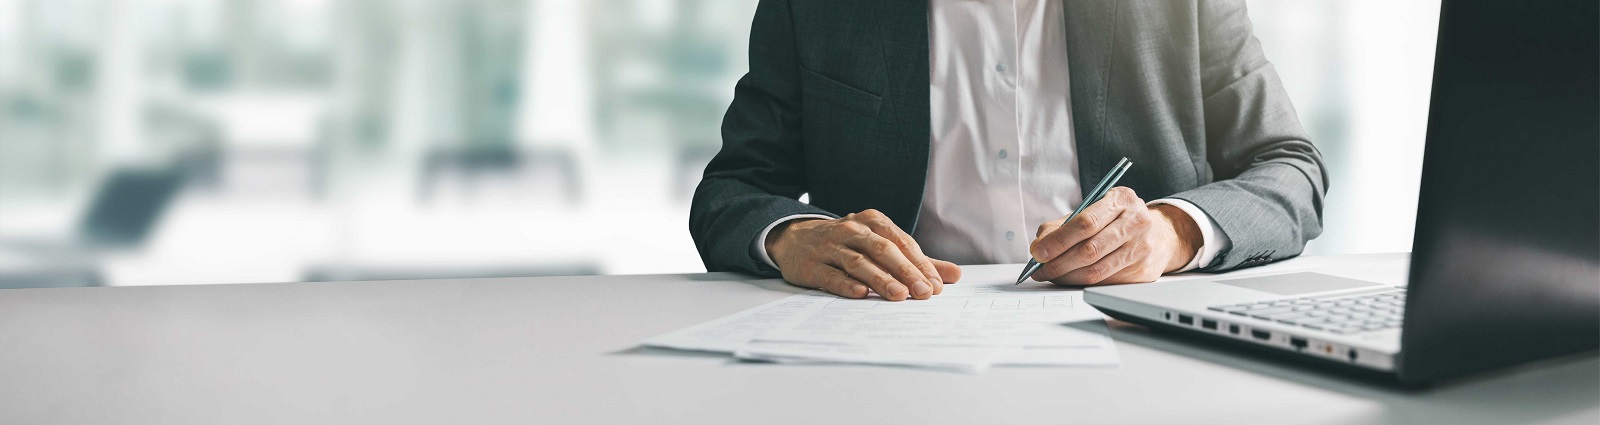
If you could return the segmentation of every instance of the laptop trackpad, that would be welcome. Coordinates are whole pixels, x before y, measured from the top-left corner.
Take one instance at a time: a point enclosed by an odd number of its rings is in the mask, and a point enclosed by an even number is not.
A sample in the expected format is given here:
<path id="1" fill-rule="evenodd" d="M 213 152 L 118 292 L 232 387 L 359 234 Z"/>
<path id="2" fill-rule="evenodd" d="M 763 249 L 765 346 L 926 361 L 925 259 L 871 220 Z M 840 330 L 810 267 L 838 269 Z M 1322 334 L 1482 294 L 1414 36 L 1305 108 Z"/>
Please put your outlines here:
<path id="1" fill-rule="evenodd" d="M 1317 273 L 1303 272 L 1289 274 L 1215 281 L 1217 283 L 1267 292 L 1280 295 L 1296 295 L 1310 293 L 1353 289 L 1365 287 L 1383 286 L 1373 282 L 1340 277 Z"/>

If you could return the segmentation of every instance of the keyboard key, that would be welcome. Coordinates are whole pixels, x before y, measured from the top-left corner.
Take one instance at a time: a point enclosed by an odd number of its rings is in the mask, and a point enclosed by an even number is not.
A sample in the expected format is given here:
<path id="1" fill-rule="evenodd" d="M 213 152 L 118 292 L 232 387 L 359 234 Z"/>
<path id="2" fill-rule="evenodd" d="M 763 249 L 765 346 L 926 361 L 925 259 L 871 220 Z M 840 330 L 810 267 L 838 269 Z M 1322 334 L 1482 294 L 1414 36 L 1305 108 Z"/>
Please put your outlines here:
<path id="1" fill-rule="evenodd" d="M 1277 314 L 1291 311 L 1290 309 L 1281 307 L 1272 308 L 1256 310 L 1252 310 L 1248 311 L 1248 314 L 1253 317 L 1264 317 L 1268 315 Z"/>

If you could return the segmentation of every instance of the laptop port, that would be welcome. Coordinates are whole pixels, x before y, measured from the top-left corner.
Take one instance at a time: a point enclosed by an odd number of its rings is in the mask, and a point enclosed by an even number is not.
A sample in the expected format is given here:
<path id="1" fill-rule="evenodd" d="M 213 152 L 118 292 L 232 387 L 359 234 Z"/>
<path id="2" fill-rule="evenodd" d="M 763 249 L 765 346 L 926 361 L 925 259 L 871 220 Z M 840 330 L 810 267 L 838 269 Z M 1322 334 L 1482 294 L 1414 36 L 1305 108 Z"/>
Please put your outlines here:
<path id="1" fill-rule="evenodd" d="M 1186 325 L 1193 325 L 1193 317 L 1187 315 L 1179 314 L 1178 319 L 1179 323 Z"/>
<path id="2" fill-rule="evenodd" d="M 1271 334 L 1269 331 L 1261 330 L 1252 330 L 1251 333 L 1252 337 L 1261 340 L 1266 340 L 1270 339 Z"/>
<path id="3" fill-rule="evenodd" d="M 1301 350 L 1307 347 L 1308 343 L 1306 339 L 1297 337 L 1290 337 L 1290 343 L 1296 350 Z"/>
<path id="4" fill-rule="evenodd" d="M 1358 358 L 1358 354 L 1357 350 L 1352 348 L 1353 349 L 1349 349 L 1348 353 L 1348 357 L 1351 362 L 1355 362 Z"/>
<path id="5" fill-rule="evenodd" d="M 1241 330 L 1240 326 L 1236 324 L 1229 324 L 1228 329 L 1231 334 L 1238 335 L 1240 334 Z"/>
<path id="6" fill-rule="evenodd" d="M 1216 321 L 1208 319 L 1201 319 L 1201 327 L 1210 330 L 1215 330 L 1219 327 Z"/>

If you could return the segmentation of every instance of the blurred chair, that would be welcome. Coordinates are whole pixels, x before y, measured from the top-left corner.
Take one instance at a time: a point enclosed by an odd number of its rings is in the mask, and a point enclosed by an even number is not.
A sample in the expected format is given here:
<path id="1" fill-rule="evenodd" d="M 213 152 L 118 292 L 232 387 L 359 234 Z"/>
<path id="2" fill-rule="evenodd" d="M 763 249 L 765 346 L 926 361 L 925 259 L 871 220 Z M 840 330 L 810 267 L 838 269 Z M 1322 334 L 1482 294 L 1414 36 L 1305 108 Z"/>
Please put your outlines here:
<path id="1" fill-rule="evenodd" d="M 123 168 L 111 172 L 97 189 L 73 234 L 61 240 L 0 240 L 0 288 L 79 286 L 97 286 L 103 284 L 97 261 L 104 253 L 130 250 L 143 246 L 178 193 L 184 180 L 182 171 L 168 168 Z"/>

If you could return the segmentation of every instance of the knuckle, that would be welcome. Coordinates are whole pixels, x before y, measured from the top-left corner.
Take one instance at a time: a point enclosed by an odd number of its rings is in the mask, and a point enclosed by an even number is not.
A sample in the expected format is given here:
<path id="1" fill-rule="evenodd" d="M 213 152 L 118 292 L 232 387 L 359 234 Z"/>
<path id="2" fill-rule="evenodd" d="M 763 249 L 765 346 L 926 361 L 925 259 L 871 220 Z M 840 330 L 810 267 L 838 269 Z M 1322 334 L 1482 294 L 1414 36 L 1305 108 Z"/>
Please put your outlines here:
<path id="1" fill-rule="evenodd" d="M 1099 239 L 1104 238 L 1111 241 L 1122 240 L 1127 236 L 1127 230 L 1122 226 L 1111 226 L 1102 230 L 1100 236 L 1092 239 Z"/>
<path id="2" fill-rule="evenodd" d="M 1092 240 L 1085 241 L 1081 246 L 1081 252 L 1085 255 L 1091 257 L 1098 257 L 1102 254 L 1103 244 L 1096 240 L 1090 239 Z"/>
<path id="3" fill-rule="evenodd" d="M 887 238 L 891 243 L 897 247 L 904 247 L 909 248 L 918 247 L 918 246 L 914 239 L 900 232 L 896 231 Z"/>
<path id="4" fill-rule="evenodd" d="M 842 224 L 841 227 L 846 234 L 860 234 L 870 232 L 870 228 L 864 224 L 857 221 L 849 221 Z"/>
<path id="5" fill-rule="evenodd" d="M 824 281 L 822 282 L 823 288 L 827 289 L 836 290 L 844 288 L 848 285 L 849 279 L 845 275 L 838 273 L 832 273 L 825 277 Z"/>
<path id="6" fill-rule="evenodd" d="M 866 218 L 874 219 L 883 218 L 886 216 L 878 210 L 869 208 L 860 212 L 860 215 Z"/>
<path id="7" fill-rule="evenodd" d="M 860 253 L 853 251 L 842 251 L 841 256 L 841 261 L 851 267 L 859 267 L 868 262 L 867 259 Z"/>
<path id="8" fill-rule="evenodd" d="M 1075 230 L 1081 232 L 1091 231 L 1101 226 L 1099 224 L 1100 220 L 1097 214 L 1085 213 L 1075 219 L 1073 225 Z"/>
<path id="9" fill-rule="evenodd" d="M 1109 277 L 1110 271 L 1110 267 L 1103 264 L 1096 264 L 1090 266 L 1085 269 L 1085 280 L 1093 283 L 1102 281 Z"/>
<path id="10" fill-rule="evenodd" d="M 899 274 L 902 276 L 909 277 L 914 279 L 923 275 L 922 270 L 910 264 L 899 267 Z"/>

